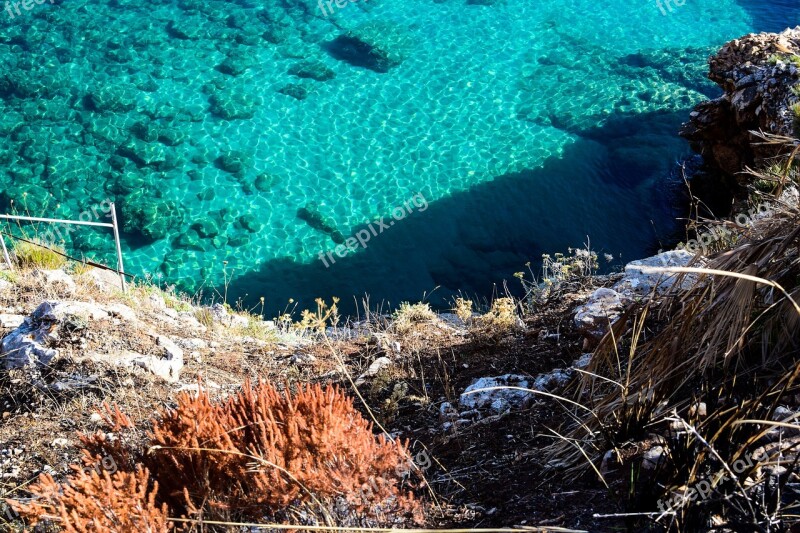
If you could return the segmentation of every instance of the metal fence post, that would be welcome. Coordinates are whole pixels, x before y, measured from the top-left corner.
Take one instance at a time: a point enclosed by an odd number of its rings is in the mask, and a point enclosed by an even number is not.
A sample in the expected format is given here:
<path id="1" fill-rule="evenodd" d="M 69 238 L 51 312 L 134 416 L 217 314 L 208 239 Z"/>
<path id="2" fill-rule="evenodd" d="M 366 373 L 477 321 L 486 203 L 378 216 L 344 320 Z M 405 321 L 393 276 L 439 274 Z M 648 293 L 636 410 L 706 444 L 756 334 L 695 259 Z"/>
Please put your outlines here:
<path id="1" fill-rule="evenodd" d="M 124 294 L 126 291 L 126 286 L 124 268 L 121 248 L 119 232 L 116 212 L 115 203 L 111 203 L 111 211 L 114 235 L 118 261 L 118 269 L 120 277 L 122 290 Z"/>
<path id="2" fill-rule="evenodd" d="M 0 242 L 2 245 L 2 250 L 4 259 L 9 269 L 9 270 L 13 270 L 13 266 L 10 259 L 6 245 L 4 240 L 4 236 L 0 234 Z"/>

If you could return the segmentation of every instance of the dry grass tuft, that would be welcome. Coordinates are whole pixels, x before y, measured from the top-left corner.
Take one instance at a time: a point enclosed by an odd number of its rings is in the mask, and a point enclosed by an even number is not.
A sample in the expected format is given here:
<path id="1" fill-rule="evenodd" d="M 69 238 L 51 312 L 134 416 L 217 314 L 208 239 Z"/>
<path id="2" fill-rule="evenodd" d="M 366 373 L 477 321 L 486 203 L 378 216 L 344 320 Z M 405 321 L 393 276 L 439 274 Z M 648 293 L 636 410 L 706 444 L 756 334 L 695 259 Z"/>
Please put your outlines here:
<path id="1" fill-rule="evenodd" d="M 408 302 L 402 302 L 399 308 L 394 312 L 392 326 L 397 333 L 401 334 L 406 334 L 414 330 L 418 325 L 432 323 L 437 319 L 436 313 L 433 311 L 428 303 L 420 303 L 412 304 Z"/>
<path id="2" fill-rule="evenodd" d="M 59 269 L 65 265 L 67 261 L 65 257 L 55 252 L 64 253 L 64 249 L 57 246 L 48 246 L 38 239 L 33 239 L 29 242 L 19 240 L 15 242 L 12 252 L 16 263 L 21 268 L 35 268 L 47 270 Z M 48 248 L 53 248 L 55 251 Z"/>
<path id="3" fill-rule="evenodd" d="M 765 435 L 777 427 L 769 422 L 777 406 L 792 401 L 800 390 L 800 341 L 795 333 L 800 329 L 800 316 L 794 303 L 800 296 L 800 211 L 786 207 L 767 219 L 759 220 L 735 247 L 711 257 L 702 272 L 717 271 L 727 275 L 700 274 L 689 290 L 678 289 L 650 307 L 631 309 L 602 341 L 575 390 L 576 397 L 592 414 L 576 413 L 582 424 L 554 448 L 554 463 L 587 469 L 587 454 L 599 459 L 610 449 L 618 460 L 619 489 L 633 512 L 654 510 L 656 499 L 667 497 L 663 487 L 683 487 L 684 492 L 706 478 L 720 480 L 708 498 L 688 502 L 665 514 L 656 511 L 651 518 L 669 530 L 695 531 L 713 517 L 731 530 L 766 531 L 769 524 L 791 524 L 792 509 L 784 507 L 785 484 L 792 476 L 794 453 L 774 452 L 751 469 L 733 475 L 729 465 L 764 448 Z M 657 473 L 646 473 L 639 465 L 641 443 L 656 443 L 664 448 L 665 459 Z M 787 474 L 776 481 L 765 466 L 780 457 Z M 745 420 L 762 420 L 761 424 L 741 423 Z M 636 324 L 627 334 L 625 322 Z"/>

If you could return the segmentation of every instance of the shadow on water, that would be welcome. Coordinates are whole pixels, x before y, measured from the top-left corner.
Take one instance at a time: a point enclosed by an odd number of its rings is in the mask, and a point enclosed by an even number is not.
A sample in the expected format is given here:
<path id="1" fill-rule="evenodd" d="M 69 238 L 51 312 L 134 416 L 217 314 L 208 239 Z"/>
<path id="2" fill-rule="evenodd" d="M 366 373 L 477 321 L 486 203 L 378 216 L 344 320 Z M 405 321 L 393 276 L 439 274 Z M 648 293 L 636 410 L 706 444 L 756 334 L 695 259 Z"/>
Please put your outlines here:
<path id="1" fill-rule="evenodd" d="M 800 25 L 800 0 L 738 0 L 738 3 L 752 16 L 754 29 L 758 32 L 778 32 L 782 31 L 788 27 L 794 27 Z"/>
<path id="2" fill-rule="evenodd" d="M 567 252 L 567 248 L 581 246 L 589 235 L 593 251 L 614 254 L 616 265 L 654 253 L 675 233 L 675 219 L 683 215 L 680 198 L 682 185 L 669 178 L 677 157 L 690 151 L 676 133 L 688 111 L 669 113 L 650 113 L 619 118 L 577 137 L 575 142 L 567 146 L 562 156 L 549 158 L 541 168 L 507 174 L 429 204 L 424 211 L 417 210 L 369 241 L 366 247 L 326 267 L 320 259 L 301 264 L 287 258 L 268 261 L 259 270 L 238 276 L 229 287 L 228 295 L 252 304 L 264 295 L 268 313 L 283 309 L 292 297 L 301 309 L 312 308 L 315 297 L 340 296 L 343 313 L 355 313 L 354 297 L 370 294 L 372 303 L 383 302 L 392 307 L 404 300 L 420 301 L 423 291 L 439 287 L 428 300 L 436 307 L 449 307 L 455 294 L 489 296 L 505 278 L 516 289 L 520 288 L 512 273 L 524 270 L 528 261 L 537 275 L 542 253 Z M 662 205 L 660 212 L 652 212 L 652 205 Z M 326 251 L 336 246 L 331 240 Z"/>

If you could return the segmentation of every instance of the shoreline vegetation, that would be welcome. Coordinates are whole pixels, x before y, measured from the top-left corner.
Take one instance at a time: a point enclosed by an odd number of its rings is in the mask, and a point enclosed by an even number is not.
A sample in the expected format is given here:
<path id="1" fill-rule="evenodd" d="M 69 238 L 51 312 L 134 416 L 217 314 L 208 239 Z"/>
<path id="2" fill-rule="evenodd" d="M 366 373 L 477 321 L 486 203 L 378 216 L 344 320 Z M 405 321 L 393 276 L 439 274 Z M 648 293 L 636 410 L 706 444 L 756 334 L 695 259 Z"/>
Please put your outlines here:
<path id="1" fill-rule="evenodd" d="M 0 421 L 1 529 L 18 532 L 35 525 L 70 531 L 247 531 L 288 528 L 300 531 L 369 528 L 405 528 L 561 531 L 795 531 L 800 521 L 800 453 L 800 231 L 799 174 L 800 28 L 777 34 L 749 35 L 726 44 L 710 61 L 710 78 L 724 89 L 723 97 L 697 106 L 682 133 L 706 159 L 706 178 L 729 184 L 736 199 L 726 217 L 706 218 L 699 202 L 687 231 L 687 246 L 629 263 L 622 272 L 597 276 L 599 257 L 590 247 L 544 257 L 543 273 L 518 272 L 524 298 L 502 293 L 486 304 L 456 297 L 450 313 L 437 313 L 424 301 L 386 310 L 364 298 L 355 317 L 341 318 L 337 298 L 300 312 L 291 306 L 273 320 L 263 320 L 264 305 L 242 310 L 220 290 L 211 306 L 149 283 L 134 283 L 122 294 L 115 274 L 68 260 L 27 242 L 13 247 L 14 270 L 0 270 Z"/>

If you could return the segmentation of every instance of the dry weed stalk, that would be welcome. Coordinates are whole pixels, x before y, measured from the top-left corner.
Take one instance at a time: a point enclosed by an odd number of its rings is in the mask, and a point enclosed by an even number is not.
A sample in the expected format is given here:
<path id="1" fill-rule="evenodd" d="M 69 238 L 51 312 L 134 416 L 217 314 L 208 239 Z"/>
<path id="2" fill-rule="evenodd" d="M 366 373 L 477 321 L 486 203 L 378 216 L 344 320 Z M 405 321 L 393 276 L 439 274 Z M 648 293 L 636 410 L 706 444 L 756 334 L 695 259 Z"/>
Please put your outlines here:
<path id="1" fill-rule="evenodd" d="M 137 469 L 135 473 L 121 472 L 111 473 L 104 471 L 100 474 L 94 470 L 84 472 L 76 468 L 76 472 L 66 484 L 57 483 L 50 475 L 44 474 L 30 488 L 33 498 L 29 503 L 22 503 L 15 500 L 7 500 L 11 507 L 32 525 L 47 522 L 58 524 L 65 533 L 116 533 L 124 531 L 138 531 L 152 533 L 166 533 L 172 530 L 173 524 L 167 519 L 167 505 L 158 506 L 155 502 L 159 484 L 153 482 L 153 488 L 149 490 L 149 472 L 145 469 Z"/>
<path id="2" fill-rule="evenodd" d="M 326 522 L 352 521 L 369 524 L 396 524 L 419 518 L 421 507 L 411 494 L 402 490 L 405 458 L 409 456 L 405 445 L 373 434 L 371 424 L 354 408 L 351 400 L 336 388 L 315 385 L 301 388 L 294 395 L 280 392 L 262 381 L 254 386 L 247 382 L 242 391 L 224 402 L 214 402 L 202 387 L 199 394 L 181 393 L 175 408 L 161 413 L 153 419 L 148 452 L 139 459 L 158 475 L 161 497 L 175 510 L 182 510 L 198 518 L 227 518 L 234 516 L 260 520 L 267 516 L 285 516 L 293 509 L 303 508 L 312 514 L 319 513 Z M 84 443 L 95 452 L 108 454 L 124 465 L 129 464 L 129 452 L 118 447 L 119 438 L 111 441 L 101 434 L 84 438 Z M 126 428 L 123 420 L 111 410 L 117 430 Z"/>
<path id="3" fill-rule="evenodd" d="M 598 459 L 609 447 L 622 457 L 624 448 L 657 435 L 667 450 L 667 463 L 661 467 L 659 484 L 688 487 L 716 472 L 728 475 L 725 467 L 763 443 L 760 439 L 776 425 L 740 424 L 742 420 L 769 420 L 777 405 L 798 392 L 798 368 L 800 316 L 795 304 L 800 298 L 800 214 L 797 209 L 785 207 L 770 218 L 759 221 L 751 233 L 733 249 L 713 255 L 701 271 L 681 273 L 698 277 L 688 290 L 681 290 L 681 279 L 674 290 L 651 309 L 652 320 L 636 319 L 639 309 L 633 308 L 615 325 L 595 352 L 590 367 L 582 374 L 575 392 L 577 400 L 592 410 L 590 417 L 579 413 L 580 426 L 554 447 L 554 463 L 584 470 L 587 466 L 584 450 L 594 450 Z M 715 487 L 714 497 L 699 504 L 686 505 L 672 514 L 660 516 L 669 526 L 691 531 L 715 512 L 733 529 L 765 530 L 764 524 L 791 523 L 790 515 L 781 505 L 781 487 L 772 487 L 761 471 L 748 471 Z M 688 419 L 692 432 L 677 431 L 669 420 Z M 645 505 L 640 487 L 627 489 L 629 498 L 639 498 L 635 505 Z M 631 466 L 630 483 L 635 483 L 639 467 Z M 748 492 L 738 490 L 749 475 Z M 637 326 L 623 339 L 631 321 Z M 620 353 L 625 346 L 629 347 L 627 360 Z"/>

